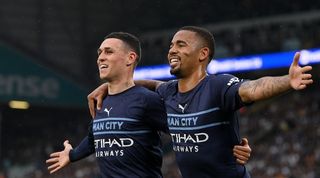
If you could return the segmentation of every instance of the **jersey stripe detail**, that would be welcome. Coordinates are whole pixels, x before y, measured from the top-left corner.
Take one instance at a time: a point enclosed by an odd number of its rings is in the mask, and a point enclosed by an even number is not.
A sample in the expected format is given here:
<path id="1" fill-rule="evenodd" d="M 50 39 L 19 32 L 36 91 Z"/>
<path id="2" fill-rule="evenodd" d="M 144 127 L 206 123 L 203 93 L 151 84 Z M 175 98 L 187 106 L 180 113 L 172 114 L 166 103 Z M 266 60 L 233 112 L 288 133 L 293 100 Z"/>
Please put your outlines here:
<path id="1" fill-rule="evenodd" d="M 228 121 L 224 121 L 226 122 L 219 122 L 205 125 L 193 127 L 169 127 L 170 130 L 196 130 L 208 128 L 217 126 L 222 125 L 227 125 L 231 123 Z"/>
<path id="2" fill-rule="evenodd" d="M 95 132 L 92 134 L 96 135 L 111 134 L 138 134 L 149 133 L 152 131 L 148 130 L 142 130 L 140 131 L 109 131 L 99 132 Z"/>
<path id="3" fill-rule="evenodd" d="M 216 107 L 214 108 L 202 111 L 196 113 L 184 114 L 167 114 L 167 116 L 180 117 L 189 117 L 196 116 L 209 113 L 211 112 L 220 110 L 220 108 L 218 107 Z"/>
<path id="4" fill-rule="evenodd" d="M 128 121 L 135 122 L 139 122 L 139 120 L 130 118 L 110 118 L 112 117 L 108 118 L 96 119 L 92 122 L 97 123 L 95 122 L 110 121 Z"/>

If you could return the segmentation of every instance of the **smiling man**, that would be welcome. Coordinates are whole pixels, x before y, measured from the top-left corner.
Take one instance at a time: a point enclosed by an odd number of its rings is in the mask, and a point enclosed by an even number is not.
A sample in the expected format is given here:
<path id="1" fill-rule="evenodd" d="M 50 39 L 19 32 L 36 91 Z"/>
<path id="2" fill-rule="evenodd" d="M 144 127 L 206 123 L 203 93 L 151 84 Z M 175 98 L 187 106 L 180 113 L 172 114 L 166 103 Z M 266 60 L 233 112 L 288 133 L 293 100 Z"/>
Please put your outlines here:
<path id="1" fill-rule="evenodd" d="M 180 28 L 173 37 L 168 54 L 168 61 L 171 68 L 170 72 L 179 79 L 165 82 L 151 80 L 135 81 L 136 84 L 145 86 L 152 90 L 156 90 L 163 99 L 165 103 L 169 128 L 173 143 L 173 149 L 176 155 L 178 165 L 184 178 L 208 177 L 223 178 L 246 178 L 250 177 L 244 165 L 237 164 L 237 159 L 234 155 L 238 155 L 238 151 L 233 151 L 241 142 L 239 132 L 239 122 L 236 110 L 251 103 L 278 95 L 291 89 L 300 90 L 305 88 L 313 82 L 311 74 L 306 73 L 313 68 L 310 66 L 301 67 L 298 65 L 300 53 L 296 53 L 289 69 L 289 74 L 277 77 L 265 77 L 255 80 L 241 80 L 234 76 L 228 74 L 216 75 L 208 75 L 206 69 L 208 64 L 213 57 L 215 45 L 214 39 L 211 33 L 207 30 L 199 27 L 189 26 Z M 107 85 L 102 85 L 88 96 L 91 114 L 94 115 L 94 101 L 97 100 L 97 108 L 100 108 L 102 99 L 107 92 Z"/>
<path id="2" fill-rule="evenodd" d="M 50 165 L 48 168 L 52 174 L 67 165 L 68 163 L 76 161 L 95 153 L 101 173 L 102 177 L 125 177 L 129 178 L 148 177 L 153 178 L 162 177 L 161 169 L 162 161 L 162 153 L 159 132 L 168 132 L 166 120 L 166 114 L 164 104 L 159 95 L 145 88 L 135 85 L 133 81 L 133 72 L 140 58 L 141 54 L 140 42 L 136 37 L 130 34 L 121 32 L 117 32 L 107 35 L 98 50 L 98 58 L 97 62 L 101 79 L 109 83 L 108 88 L 109 92 L 102 105 L 103 110 L 98 111 L 96 116 L 89 128 L 89 134 L 74 150 L 67 140 L 63 143 L 65 147 L 64 151 L 52 153 L 47 161 Z"/>

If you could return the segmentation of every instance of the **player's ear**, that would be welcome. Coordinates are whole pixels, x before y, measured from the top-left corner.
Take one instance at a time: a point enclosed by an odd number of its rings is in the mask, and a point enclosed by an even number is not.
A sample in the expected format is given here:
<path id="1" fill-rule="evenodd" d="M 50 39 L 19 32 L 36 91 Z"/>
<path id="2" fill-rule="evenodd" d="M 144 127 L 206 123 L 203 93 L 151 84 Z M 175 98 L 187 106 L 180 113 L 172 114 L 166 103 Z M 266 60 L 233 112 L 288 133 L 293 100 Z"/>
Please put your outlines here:
<path id="1" fill-rule="evenodd" d="M 129 52 L 126 65 L 129 66 L 130 66 L 135 63 L 135 62 L 137 59 L 137 54 L 135 52 L 131 51 L 132 52 Z"/>
<path id="2" fill-rule="evenodd" d="M 209 48 L 208 47 L 204 47 L 200 49 L 199 60 L 201 62 L 205 61 L 208 57 L 209 55 Z"/>

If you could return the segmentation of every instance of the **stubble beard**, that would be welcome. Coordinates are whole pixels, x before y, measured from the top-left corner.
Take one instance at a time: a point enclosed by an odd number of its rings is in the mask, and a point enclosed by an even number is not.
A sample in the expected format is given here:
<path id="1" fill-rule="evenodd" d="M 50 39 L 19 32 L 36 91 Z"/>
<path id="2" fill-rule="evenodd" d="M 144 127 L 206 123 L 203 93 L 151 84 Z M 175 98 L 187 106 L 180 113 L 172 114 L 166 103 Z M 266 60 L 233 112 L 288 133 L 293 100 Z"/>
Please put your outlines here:
<path id="1" fill-rule="evenodd" d="M 182 78 L 181 70 L 179 69 L 172 69 L 171 67 L 170 72 L 170 74 L 175 76 L 175 77 L 179 79 L 180 78 Z"/>

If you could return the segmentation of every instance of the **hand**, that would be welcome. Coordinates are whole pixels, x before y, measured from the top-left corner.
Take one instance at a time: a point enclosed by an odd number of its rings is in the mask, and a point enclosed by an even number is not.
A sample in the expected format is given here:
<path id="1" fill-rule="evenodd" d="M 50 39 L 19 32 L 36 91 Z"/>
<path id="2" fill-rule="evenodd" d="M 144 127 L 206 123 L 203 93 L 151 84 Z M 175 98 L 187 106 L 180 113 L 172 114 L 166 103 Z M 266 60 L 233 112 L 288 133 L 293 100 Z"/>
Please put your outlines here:
<path id="1" fill-rule="evenodd" d="M 60 152 L 57 152 L 50 154 L 50 159 L 46 160 L 46 163 L 51 165 L 48 168 L 49 172 L 50 170 L 50 174 L 51 174 L 59 170 L 65 166 L 70 163 L 69 154 L 70 150 L 72 150 L 72 146 L 70 145 L 68 140 L 67 140 L 63 142 L 65 149 L 64 150 Z"/>
<path id="2" fill-rule="evenodd" d="M 107 95 L 108 85 L 106 82 L 105 84 L 103 84 L 97 88 L 87 96 L 88 103 L 91 116 L 94 118 L 96 114 L 95 110 L 95 106 L 97 107 L 97 110 L 100 110 L 102 106 L 102 102 L 104 97 Z M 95 104 L 95 102 L 97 102 L 96 105 Z"/>
<path id="3" fill-rule="evenodd" d="M 292 63 L 290 67 L 289 72 L 290 84 L 293 89 L 297 90 L 301 90 L 305 88 L 306 88 L 306 86 L 313 83 L 312 76 L 311 74 L 306 74 L 306 72 L 308 72 L 312 70 L 312 67 L 310 66 L 301 67 L 298 65 L 300 57 L 300 52 L 296 52 Z"/>
<path id="4" fill-rule="evenodd" d="M 234 156 L 237 158 L 236 160 L 238 163 L 243 165 L 246 164 L 250 157 L 251 151 L 251 149 L 248 143 L 248 140 L 246 138 L 242 138 L 241 145 L 235 145 L 233 149 Z"/>

